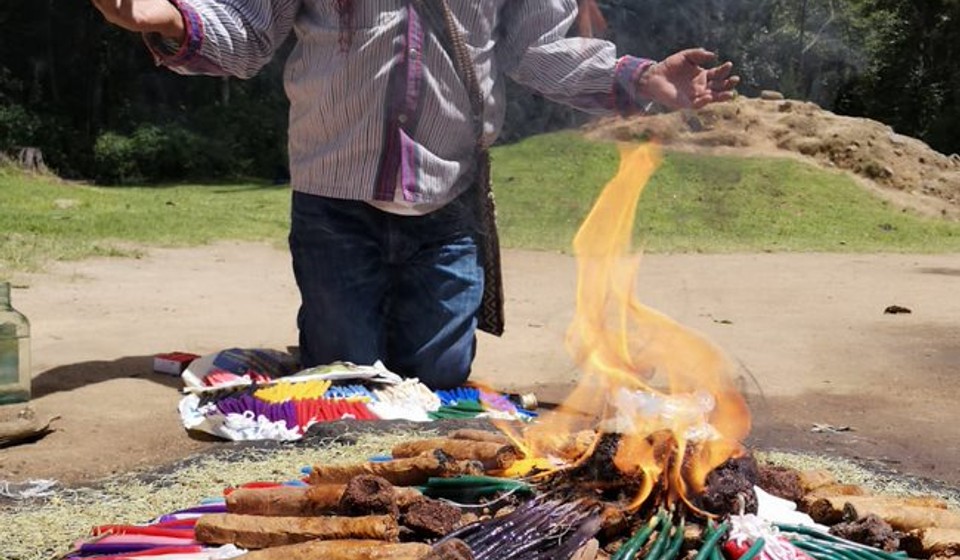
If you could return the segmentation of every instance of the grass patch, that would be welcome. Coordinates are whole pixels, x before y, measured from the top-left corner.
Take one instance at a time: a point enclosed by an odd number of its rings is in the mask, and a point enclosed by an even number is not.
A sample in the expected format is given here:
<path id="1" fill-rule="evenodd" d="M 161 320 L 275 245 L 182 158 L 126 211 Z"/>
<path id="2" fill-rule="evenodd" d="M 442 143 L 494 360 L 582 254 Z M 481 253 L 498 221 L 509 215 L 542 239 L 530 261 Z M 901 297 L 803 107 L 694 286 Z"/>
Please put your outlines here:
<path id="1" fill-rule="evenodd" d="M 35 270 L 48 261 L 71 260 L 93 256 L 136 256 L 142 246 L 186 246 L 203 244 L 225 239 L 236 240 L 281 242 L 288 228 L 289 194 L 286 188 L 262 184 L 117 188 L 101 188 L 67 183 L 51 178 L 37 177 L 7 172 L 0 175 L 0 197 L 4 201 L 0 211 L 0 270 Z"/>
<path id="2" fill-rule="evenodd" d="M 869 252 L 947 252 L 960 250 L 960 224 L 906 214 L 875 198 L 847 176 L 785 158 L 744 158 L 669 152 L 640 200 L 635 236 L 636 245 L 652 252 L 753 252 L 776 251 Z M 520 143 L 495 149 L 494 177 L 504 244 L 511 247 L 568 250 L 574 235 L 599 193 L 617 170 L 618 154 L 614 144 L 589 142 L 573 132 L 532 137 Z"/>
<path id="3" fill-rule="evenodd" d="M 0 509 L 0 523 L 5 537 L 0 540 L 0 559 L 39 560 L 58 558 L 70 549 L 75 541 L 89 538 L 92 527 L 110 524 L 142 524 L 163 514 L 198 505 L 204 499 L 221 497 L 224 488 L 261 480 L 284 481 L 298 478 L 302 467 L 318 464 L 356 463 L 366 461 L 369 457 L 387 452 L 398 442 L 425 437 L 425 433 L 412 432 L 404 434 L 366 434 L 342 441 L 324 440 L 322 445 L 269 446 L 202 456 L 165 474 L 141 473 L 128 474 L 105 480 L 93 487 L 60 489 L 53 498 L 9 505 Z"/>
<path id="4" fill-rule="evenodd" d="M 869 194 L 846 176 L 787 159 L 722 157 L 669 152 L 641 199 L 636 232 L 637 246 L 652 252 L 756 252 L 767 251 L 888 252 L 960 252 L 960 224 L 918 217 L 898 211 Z M 289 225 L 289 189 L 266 184 L 161 186 L 157 187 L 103 188 L 64 183 L 53 178 L 30 176 L 0 166 L 0 274 L 36 270 L 48 262 L 98 256 L 136 256 L 146 246 L 191 246 L 222 240 L 263 241 L 282 245 Z M 589 142 L 573 131 L 540 136 L 494 149 L 494 175 L 504 245 L 515 248 L 568 250 L 574 235 L 604 185 L 611 179 L 619 163 L 614 144 Z"/>

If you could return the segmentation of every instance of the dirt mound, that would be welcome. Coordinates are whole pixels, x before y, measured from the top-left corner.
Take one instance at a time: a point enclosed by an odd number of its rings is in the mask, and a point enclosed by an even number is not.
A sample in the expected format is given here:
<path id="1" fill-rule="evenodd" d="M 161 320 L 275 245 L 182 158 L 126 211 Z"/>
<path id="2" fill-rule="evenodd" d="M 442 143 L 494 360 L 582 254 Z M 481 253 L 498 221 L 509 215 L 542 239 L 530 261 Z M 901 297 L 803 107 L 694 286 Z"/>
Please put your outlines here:
<path id="1" fill-rule="evenodd" d="M 852 172 L 878 194 L 902 206 L 954 219 L 960 219 L 960 155 L 944 156 L 919 140 L 895 133 L 889 126 L 868 119 L 839 116 L 812 103 L 781 99 L 749 99 L 740 97 L 736 102 L 712 105 L 697 111 L 685 111 L 625 119 L 604 119 L 587 127 L 589 137 L 627 141 L 652 137 L 673 148 L 731 150 L 749 154 L 773 154 L 797 156 L 823 166 Z"/>

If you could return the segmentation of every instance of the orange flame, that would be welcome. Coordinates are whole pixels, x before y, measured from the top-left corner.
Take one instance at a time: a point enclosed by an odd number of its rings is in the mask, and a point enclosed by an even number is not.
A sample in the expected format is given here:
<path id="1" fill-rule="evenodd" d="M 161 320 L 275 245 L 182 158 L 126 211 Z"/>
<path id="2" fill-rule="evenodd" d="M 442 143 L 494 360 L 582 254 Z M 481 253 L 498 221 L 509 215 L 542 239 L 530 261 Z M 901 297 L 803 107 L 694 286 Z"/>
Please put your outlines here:
<path id="1" fill-rule="evenodd" d="M 544 467 L 544 458 L 549 458 L 548 464 L 576 465 L 593 452 L 592 446 L 569 445 L 583 432 L 615 432 L 623 435 L 613 460 L 619 471 L 626 475 L 642 476 L 642 489 L 629 508 L 640 508 L 659 482 L 665 486 L 668 500 L 688 500 L 689 492 L 702 490 L 707 474 L 723 462 L 741 452 L 741 442 L 750 430 L 748 407 L 733 384 L 732 368 L 718 347 L 666 316 L 641 304 L 634 295 L 640 256 L 630 254 L 635 214 L 642 190 L 659 165 L 660 151 L 655 145 L 622 146 L 620 171 L 604 190 L 573 242 L 578 262 L 577 312 L 567 334 L 567 347 L 584 373 L 580 382 L 557 411 L 545 414 L 522 434 L 512 434 L 532 462 L 517 468 Z M 570 449 L 578 450 L 581 456 L 570 456 Z M 595 411 L 594 416 L 581 411 Z"/>

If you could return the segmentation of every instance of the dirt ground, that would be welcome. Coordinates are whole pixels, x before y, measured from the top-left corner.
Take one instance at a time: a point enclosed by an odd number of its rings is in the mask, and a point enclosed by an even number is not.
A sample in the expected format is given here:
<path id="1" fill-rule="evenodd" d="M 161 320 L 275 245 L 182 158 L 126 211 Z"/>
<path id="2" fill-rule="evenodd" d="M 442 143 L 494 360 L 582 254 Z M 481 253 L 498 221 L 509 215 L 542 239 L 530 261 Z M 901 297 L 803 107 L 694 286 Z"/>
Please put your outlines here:
<path id="1" fill-rule="evenodd" d="M 960 399 L 960 296 L 960 255 L 651 255 L 643 260 L 640 291 L 641 300 L 714 339 L 736 362 L 755 418 L 751 444 L 765 448 L 815 451 L 862 461 L 960 486 L 960 420 L 955 410 Z M 57 431 L 36 443 L 0 450 L 0 481 L 51 477 L 69 483 L 171 461 L 215 444 L 189 438 L 180 425 L 177 410 L 179 379 L 151 372 L 151 355 L 176 349 L 203 354 L 228 347 L 268 347 L 282 349 L 294 343 L 297 296 L 286 251 L 262 245 L 220 244 L 201 248 L 153 250 L 138 260 L 102 259 L 56 265 L 44 274 L 19 277 L 13 301 L 33 321 L 34 406 L 41 415 L 61 415 Z M 561 254 L 509 251 L 504 255 L 508 302 L 508 331 L 502 339 L 481 336 L 475 377 L 503 389 L 535 390 L 544 401 L 560 398 L 577 376 L 563 346 L 564 332 L 573 314 L 575 264 L 573 258 Z M 812 432 L 816 424 L 851 428 L 839 433 Z M 910 308 L 912 314 L 884 314 L 890 304 Z"/>
<path id="2" fill-rule="evenodd" d="M 739 380 L 754 413 L 753 445 L 841 456 L 960 486 L 960 416 L 955 412 L 960 386 L 953 378 L 960 370 L 960 255 L 767 255 L 649 256 L 643 262 L 640 299 L 713 339 L 739 364 Z M 286 348 L 297 340 L 294 325 L 297 298 L 286 251 L 262 245 L 222 244 L 192 249 L 152 250 L 139 260 L 104 259 L 57 265 L 43 274 L 19 278 L 14 302 L 34 323 L 34 406 L 41 417 L 59 415 L 58 431 L 36 443 L 0 451 L 0 481 L 47 477 L 73 483 L 179 458 L 215 444 L 191 439 L 184 433 L 176 413 L 180 380 L 151 372 L 152 354 L 177 349 L 202 354 L 230 347 Z M 741 98 L 734 102 L 646 118 L 601 121 L 588 128 L 589 136 L 620 139 L 655 137 L 675 149 L 788 156 L 849 172 L 873 193 L 924 214 L 960 220 L 960 155 L 946 156 L 875 121 L 838 116 L 809 103 Z M 547 402 L 561 399 L 578 375 L 562 344 L 574 307 L 575 261 L 567 255 L 510 251 L 505 254 L 509 330 L 502 340 L 482 336 L 474 377 L 503 389 L 532 390 Z M 883 314 L 890 304 L 910 308 L 911 314 Z M 813 431 L 816 425 L 845 429 Z M 7 407 L 0 419 L 20 409 Z"/>

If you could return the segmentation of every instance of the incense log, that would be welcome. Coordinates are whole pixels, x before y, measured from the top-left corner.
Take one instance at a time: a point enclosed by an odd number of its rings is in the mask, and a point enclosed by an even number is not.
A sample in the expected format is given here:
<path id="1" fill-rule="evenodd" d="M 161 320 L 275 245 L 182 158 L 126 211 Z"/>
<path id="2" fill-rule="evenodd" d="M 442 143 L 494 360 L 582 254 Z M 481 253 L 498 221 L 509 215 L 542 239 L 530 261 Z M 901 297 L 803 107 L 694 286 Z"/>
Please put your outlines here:
<path id="1" fill-rule="evenodd" d="M 342 502 L 347 485 L 341 484 L 321 484 L 304 487 L 284 487 L 260 489 L 240 489 L 233 492 L 226 497 L 227 512 L 236 514 L 281 517 L 306 517 L 337 513 L 345 513 Z M 422 494 L 414 488 L 392 487 L 393 495 L 396 505 L 402 508 L 421 498 Z"/>
<path id="2" fill-rule="evenodd" d="M 820 498 L 810 504 L 807 513 L 817 522 L 829 525 L 835 524 L 845 519 L 857 519 L 873 513 L 888 523 L 895 529 L 905 531 L 935 527 L 944 528 L 960 528 L 960 513 L 946 509 L 947 505 L 943 500 L 933 497 L 848 496 Z"/>
<path id="3" fill-rule="evenodd" d="M 806 470 L 799 472 L 799 482 L 804 492 L 808 493 L 825 486 L 838 484 L 838 482 L 833 474 L 825 470 Z"/>
<path id="4" fill-rule="evenodd" d="M 889 523 L 875 515 L 871 514 L 852 521 L 843 522 L 832 526 L 829 531 L 834 536 L 889 552 L 894 552 L 900 550 L 902 533 L 892 528 Z"/>
<path id="5" fill-rule="evenodd" d="M 944 557 L 960 556 L 960 529 L 927 528 L 913 531 L 901 539 L 902 548 L 913 558 Z"/>
<path id="6" fill-rule="evenodd" d="M 451 439 L 496 443 L 503 445 L 508 445 L 512 443 L 508 437 L 501 433 L 484 430 L 474 429 L 462 429 L 451 432 L 448 437 Z"/>
<path id="7" fill-rule="evenodd" d="M 437 544 L 423 560 L 474 560 L 473 554 L 469 546 L 464 542 L 458 539 L 451 539 Z"/>
<path id="8" fill-rule="evenodd" d="M 401 510 L 405 509 L 422 498 L 423 498 L 423 494 L 416 488 L 404 487 L 394 487 L 394 493 L 398 506 Z M 472 470 L 475 470 L 475 465 L 470 467 L 471 473 L 465 472 L 461 474 L 472 474 Z M 463 466 L 463 470 L 467 470 L 467 466 Z"/>
<path id="9" fill-rule="evenodd" d="M 344 489 L 344 485 L 328 485 L 305 487 L 285 487 L 258 489 L 239 489 L 226 496 L 226 505 L 228 513 L 247 515 L 300 517 L 305 516 L 316 516 L 330 513 L 336 510 Z"/>
<path id="10" fill-rule="evenodd" d="M 221 545 L 232 544 L 244 549 L 260 549 L 318 540 L 364 539 L 386 541 L 395 541 L 399 535 L 399 527 L 396 520 L 389 516 L 342 517 L 275 517 L 229 514 L 208 514 L 199 518 L 195 530 L 197 540 L 203 543 Z"/>
<path id="11" fill-rule="evenodd" d="M 412 458 L 439 450 L 456 460 L 480 462 L 485 470 L 489 471 L 506 469 L 520 458 L 520 453 L 513 445 L 478 441 L 436 438 L 403 443 L 394 447 L 391 454 L 397 458 Z"/>
<path id="12" fill-rule="evenodd" d="M 598 556 L 600 552 L 599 542 L 595 539 L 591 539 L 572 556 L 571 560 L 595 560 Z"/>
<path id="13" fill-rule="evenodd" d="M 756 485 L 770 494 L 790 501 L 797 502 L 802 499 L 804 495 L 804 491 L 800 483 L 799 470 L 781 466 L 772 466 L 760 465 L 758 469 L 758 476 Z"/>
<path id="14" fill-rule="evenodd" d="M 623 508 L 613 504 L 603 503 L 600 513 L 601 525 L 601 534 L 611 539 L 618 535 L 622 534 L 629 526 L 630 522 L 630 518 Z"/>
<path id="15" fill-rule="evenodd" d="M 418 543 L 386 543 L 375 540 L 331 540 L 329 541 L 314 541 L 271 548 L 250 552 L 239 557 L 245 560 L 377 560 L 383 559 L 404 560 L 423 560 L 430 552 L 431 546 Z"/>
<path id="16" fill-rule="evenodd" d="M 683 547 L 685 549 L 692 550 L 699 549 L 703 542 L 705 528 L 706 527 L 692 523 L 684 526 Z"/>
<path id="17" fill-rule="evenodd" d="M 462 520 L 462 514 L 459 508 L 444 502 L 424 497 L 412 504 L 404 511 L 401 519 L 402 525 L 416 534 L 430 539 L 445 536 L 461 526 Z"/>
<path id="18" fill-rule="evenodd" d="M 399 514 L 399 509 L 395 495 L 393 486 L 384 478 L 372 475 L 362 475 L 352 478 L 343 491 L 339 505 L 340 514 L 355 516 L 368 515 L 382 515 L 387 514 L 396 518 Z"/>
<path id="19" fill-rule="evenodd" d="M 871 492 L 859 485 L 847 484 L 830 484 L 815 489 L 805 495 L 803 499 L 811 502 L 818 498 L 822 498 L 844 496 L 869 496 Z"/>
<path id="20" fill-rule="evenodd" d="M 309 478 L 310 484 L 344 484 L 356 476 L 363 475 L 377 475 L 397 486 L 414 486 L 424 484 L 432 477 L 451 477 L 461 475 L 476 475 L 483 474 L 482 465 L 468 461 L 458 461 L 439 451 L 421 456 L 396 459 L 392 461 L 330 466 L 322 465 L 314 466 Z"/>
<path id="21" fill-rule="evenodd" d="M 591 430 L 583 430 L 578 432 L 568 435 L 558 449 L 559 456 L 571 462 L 579 460 L 585 457 L 594 447 L 598 442 L 599 434 Z"/>

